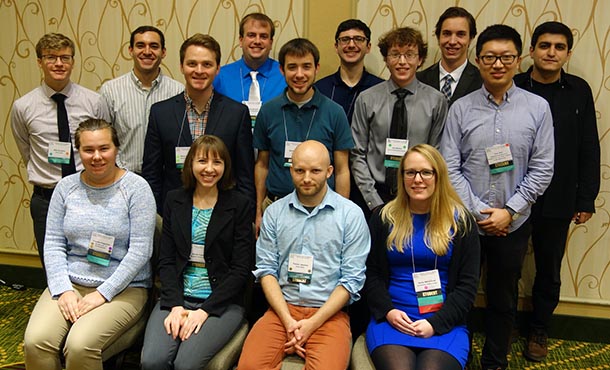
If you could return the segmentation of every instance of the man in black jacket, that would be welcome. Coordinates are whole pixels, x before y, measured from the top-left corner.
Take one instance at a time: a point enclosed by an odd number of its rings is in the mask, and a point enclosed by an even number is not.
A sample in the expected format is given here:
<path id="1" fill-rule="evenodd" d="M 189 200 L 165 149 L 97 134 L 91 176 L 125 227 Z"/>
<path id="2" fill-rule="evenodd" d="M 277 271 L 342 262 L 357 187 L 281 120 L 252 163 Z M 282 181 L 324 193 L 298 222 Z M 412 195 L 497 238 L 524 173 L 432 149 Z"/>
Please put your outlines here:
<path id="1" fill-rule="evenodd" d="M 531 216 L 532 224 L 532 240 L 535 257 L 536 275 L 532 292 L 533 312 L 528 340 L 524 353 L 525 358 L 535 361 L 543 361 L 548 354 L 547 341 L 549 323 L 553 312 L 559 301 L 561 278 L 560 273 L 569 227 L 571 221 L 578 225 L 587 222 L 595 211 L 594 202 L 598 194 L 600 183 L 600 150 L 593 96 L 589 85 L 581 78 L 564 72 L 562 67 L 570 59 L 573 42 L 572 31 L 565 25 L 558 22 L 547 22 L 537 26 L 532 35 L 530 54 L 534 64 L 527 72 L 514 76 L 516 85 L 541 96 L 547 100 L 551 108 L 554 125 L 555 149 L 554 175 L 549 186 L 533 207 Z"/>
<path id="2" fill-rule="evenodd" d="M 424 70 L 417 73 L 418 80 L 444 93 L 448 100 L 449 105 L 459 98 L 481 87 L 482 81 L 478 68 L 468 61 L 468 49 L 477 32 L 475 19 L 466 9 L 459 7 L 449 7 L 441 14 L 435 26 L 435 33 L 441 53 L 441 60 Z"/>

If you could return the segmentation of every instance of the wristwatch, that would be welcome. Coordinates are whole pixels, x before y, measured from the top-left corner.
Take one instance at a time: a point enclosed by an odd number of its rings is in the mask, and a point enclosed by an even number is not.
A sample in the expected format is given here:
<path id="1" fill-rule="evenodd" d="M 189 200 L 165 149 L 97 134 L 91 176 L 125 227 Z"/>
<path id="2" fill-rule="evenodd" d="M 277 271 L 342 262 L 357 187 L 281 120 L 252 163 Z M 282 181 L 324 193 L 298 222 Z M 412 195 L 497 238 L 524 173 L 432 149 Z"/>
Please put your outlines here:
<path id="1" fill-rule="evenodd" d="M 521 215 L 508 206 L 505 206 L 504 209 L 508 211 L 512 219 L 512 221 L 516 221 L 519 217 Z"/>

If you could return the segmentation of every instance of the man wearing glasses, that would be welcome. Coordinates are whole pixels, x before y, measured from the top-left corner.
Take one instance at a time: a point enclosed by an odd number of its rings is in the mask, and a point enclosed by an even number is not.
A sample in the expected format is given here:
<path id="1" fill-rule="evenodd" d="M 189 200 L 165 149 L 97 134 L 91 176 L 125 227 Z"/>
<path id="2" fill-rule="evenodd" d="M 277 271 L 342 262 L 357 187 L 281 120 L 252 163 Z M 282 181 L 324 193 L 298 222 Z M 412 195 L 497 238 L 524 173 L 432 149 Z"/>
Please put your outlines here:
<path id="1" fill-rule="evenodd" d="M 405 27 L 392 30 L 381 37 L 378 45 L 390 74 L 390 79 L 374 86 L 361 93 L 356 100 L 352 124 L 352 133 L 355 143 L 350 158 L 353 178 L 364 199 L 366 213 L 394 198 L 397 181 L 396 173 L 400 159 L 409 147 L 422 143 L 439 146 L 447 111 L 447 100 L 439 91 L 417 80 L 416 71 L 423 63 L 427 54 L 427 47 L 420 32 L 409 27 Z"/>
<path id="2" fill-rule="evenodd" d="M 100 95 L 75 83 L 71 82 L 70 78 L 74 63 L 75 46 L 72 40 L 60 33 L 50 33 L 43 36 L 36 45 L 37 63 L 43 73 L 43 83 L 39 86 L 14 102 L 11 114 L 11 126 L 16 143 L 27 169 L 28 180 L 34 186 L 30 206 L 30 211 L 33 222 L 35 238 L 41 262 L 44 268 L 43 250 L 46 227 L 46 218 L 50 199 L 56 184 L 62 178 L 82 169 L 80 157 L 74 153 L 74 133 L 80 122 L 90 119 L 110 120 L 106 105 Z"/>
<path id="3" fill-rule="evenodd" d="M 352 118 L 355 100 L 361 92 L 383 81 L 382 79 L 366 71 L 364 64 L 364 58 L 370 51 L 371 45 L 370 41 L 371 35 L 371 31 L 367 25 L 358 19 L 349 19 L 340 23 L 335 34 L 335 48 L 340 60 L 340 65 L 337 72 L 322 79 L 316 82 L 315 86 L 323 94 L 342 106 L 350 123 Z"/>
<path id="4" fill-rule="evenodd" d="M 517 30 L 505 25 L 492 25 L 480 34 L 476 46 L 477 62 L 483 81 L 483 87 L 456 101 L 450 108 L 441 144 L 441 152 L 446 160 L 452 183 L 462 200 L 478 221 L 483 263 L 487 262 L 486 285 L 487 303 L 485 323 L 486 339 L 481 358 L 482 369 L 504 369 L 509 365 L 506 357 L 517 305 L 518 282 L 531 228 L 529 218 L 532 205 L 545 190 L 553 175 L 554 142 L 552 117 L 548 103 L 542 98 L 515 86 L 513 78 L 521 60 L 522 42 Z"/>
<path id="5" fill-rule="evenodd" d="M 429 85 L 442 92 L 448 100 L 450 105 L 459 98 L 481 87 L 482 81 L 478 69 L 468 61 L 468 51 L 471 43 L 477 33 L 475 19 L 466 9 L 459 7 L 449 7 L 440 16 L 435 26 L 435 33 L 441 54 L 441 60 L 428 68 L 417 73 L 417 77 L 420 81 Z"/>

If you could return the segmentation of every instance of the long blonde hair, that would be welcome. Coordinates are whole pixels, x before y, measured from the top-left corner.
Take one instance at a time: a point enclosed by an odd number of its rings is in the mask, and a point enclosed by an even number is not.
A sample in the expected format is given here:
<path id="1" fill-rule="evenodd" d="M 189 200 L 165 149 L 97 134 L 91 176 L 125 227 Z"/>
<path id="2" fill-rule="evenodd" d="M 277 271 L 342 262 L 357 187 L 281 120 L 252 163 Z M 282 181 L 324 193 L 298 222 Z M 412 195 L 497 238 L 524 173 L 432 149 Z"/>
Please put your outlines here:
<path id="1" fill-rule="evenodd" d="M 425 228 L 424 241 L 427 247 L 431 249 L 436 255 L 442 256 L 447 254 L 450 243 L 453 239 L 458 229 L 458 224 L 462 223 L 466 225 L 469 221 L 468 211 L 450 183 L 446 164 L 440 153 L 433 147 L 427 144 L 418 144 L 407 151 L 400 161 L 399 172 L 402 174 L 407 156 L 412 153 L 419 153 L 429 162 L 435 173 L 435 190 L 432 195 L 431 200 L 430 214 Z M 405 245 L 410 246 L 413 233 L 413 221 L 410 206 L 410 199 L 405 189 L 403 176 L 397 176 L 397 193 L 396 198 L 385 205 L 380 213 L 383 221 L 393 226 L 386 242 L 388 250 L 395 249 L 402 254 Z"/>

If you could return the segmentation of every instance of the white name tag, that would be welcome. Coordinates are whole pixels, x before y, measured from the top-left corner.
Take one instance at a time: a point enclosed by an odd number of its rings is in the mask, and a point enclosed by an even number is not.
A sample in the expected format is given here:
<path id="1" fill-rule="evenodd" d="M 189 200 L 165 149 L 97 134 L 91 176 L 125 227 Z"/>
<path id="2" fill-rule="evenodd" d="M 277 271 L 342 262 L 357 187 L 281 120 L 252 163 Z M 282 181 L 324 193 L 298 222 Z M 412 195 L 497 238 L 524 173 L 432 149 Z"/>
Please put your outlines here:
<path id="1" fill-rule="evenodd" d="M 288 281 L 292 283 L 296 283 L 309 284 L 311 280 L 313 268 L 313 256 L 304 255 L 300 254 L 295 254 L 291 253 L 289 256 L 288 269 Z"/>
<path id="2" fill-rule="evenodd" d="M 490 169 L 491 174 L 495 174 L 512 170 L 514 167 L 513 157 L 510 148 L 510 144 L 506 143 L 507 144 L 498 144 L 491 147 L 485 148 L 486 155 Z"/>
<path id="3" fill-rule="evenodd" d="M 292 165 L 292 155 L 294 151 L 299 144 L 301 144 L 301 142 L 291 141 L 286 141 L 285 144 L 284 157 L 285 155 L 284 167 L 291 167 Z"/>
<path id="4" fill-rule="evenodd" d="M 56 164 L 70 164 L 71 142 L 65 142 L 53 141 L 49 143 L 48 152 L 48 162 Z"/>
<path id="5" fill-rule="evenodd" d="M 439 273 L 437 269 L 414 273 L 412 274 L 415 290 L 417 294 L 417 298 L 420 314 L 438 311 L 443 305 L 443 299 L 441 287 L 441 282 Z"/>
<path id="6" fill-rule="evenodd" d="M 190 147 L 176 147 L 175 150 L 176 164 L 176 168 L 181 169 L 184 167 L 184 163 Z"/>
<path id="7" fill-rule="evenodd" d="M 113 246 L 115 239 L 113 236 L 106 235 L 98 232 L 92 232 L 90 240 L 88 253 L 87 258 L 89 262 L 95 263 L 104 266 L 108 266 L 110 262 L 110 258 L 112 253 Z"/>
<path id="8" fill-rule="evenodd" d="M 408 148 L 409 140 L 407 139 L 386 138 L 385 153 L 384 163 L 384 167 L 391 168 L 398 168 L 402 157 L 406 152 Z"/>
<path id="9" fill-rule="evenodd" d="M 190 262 L 198 264 L 202 264 L 202 266 L 197 266 L 200 267 L 205 267 L 204 249 L 204 245 L 202 244 L 192 244 L 191 251 L 191 253 L 189 257 L 189 262 Z"/>
<path id="10" fill-rule="evenodd" d="M 262 105 L 262 101 L 242 101 L 242 103 L 248 107 L 249 111 L 251 117 L 256 117 L 258 114 Z"/>

